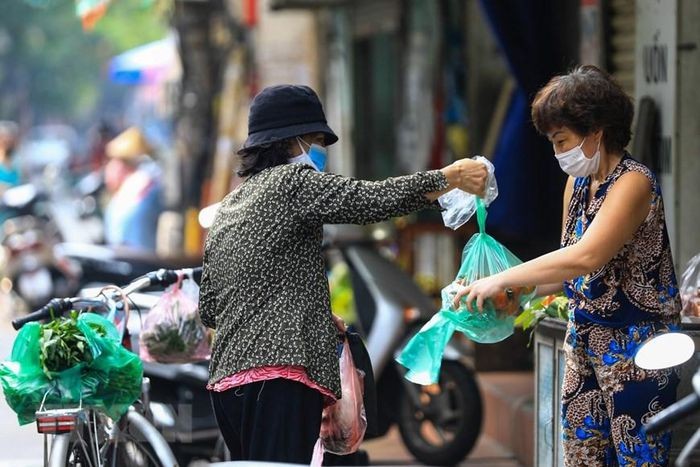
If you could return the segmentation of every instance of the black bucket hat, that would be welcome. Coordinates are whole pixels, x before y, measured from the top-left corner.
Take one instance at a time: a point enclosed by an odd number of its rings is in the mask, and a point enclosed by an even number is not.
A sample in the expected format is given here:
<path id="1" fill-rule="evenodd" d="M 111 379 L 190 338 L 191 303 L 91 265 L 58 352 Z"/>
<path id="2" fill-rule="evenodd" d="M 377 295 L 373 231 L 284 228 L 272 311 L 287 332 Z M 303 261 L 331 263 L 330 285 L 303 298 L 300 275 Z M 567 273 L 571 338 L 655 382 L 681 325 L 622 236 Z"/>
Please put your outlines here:
<path id="1" fill-rule="evenodd" d="M 326 145 L 331 145 L 339 139 L 327 124 L 322 105 L 317 95 L 310 87 L 301 85 L 279 85 L 265 88 L 254 98 L 250 109 L 248 129 L 248 136 L 239 154 L 246 149 L 294 137 L 312 133 L 324 133 Z"/>

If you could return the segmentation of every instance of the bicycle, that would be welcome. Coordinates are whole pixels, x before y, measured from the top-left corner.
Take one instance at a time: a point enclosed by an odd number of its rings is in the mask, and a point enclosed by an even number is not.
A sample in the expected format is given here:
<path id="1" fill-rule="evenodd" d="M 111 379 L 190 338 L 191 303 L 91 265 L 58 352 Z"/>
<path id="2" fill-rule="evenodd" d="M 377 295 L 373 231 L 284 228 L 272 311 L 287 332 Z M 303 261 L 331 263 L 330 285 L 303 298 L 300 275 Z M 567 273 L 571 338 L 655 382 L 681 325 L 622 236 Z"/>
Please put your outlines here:
<path id="1" fill-rule="evenodd" d="M 36 413 L 37 431 L 44 435 L 43 467 L 117 467 L 177 467 L 178 463 L 170 447 L 153 423 L 149 399 L 150 381 L 143 377 L 141 388 L 141 398 L 136 402 L 117 420 L 113 420 L 99 409 L 82 406 L 82 402 L 76 407 L 49 409 L 42 406 Z M 177 282 L 179 275 L 187 274 L 192 277 L 201 276 L 201 268 L 190 269 L 154 271 L 136 279 L 122 289 L 113 286 L 105 288 L 114 292 L 108 295 L 104 293 L 94 298 L 77 297 L 52 300 L 39 310 L 11 322 L 16 331 L 29 322 L 55 319 L 72 310 L 100 310 L 108 312 L 123 308 L 128 319 L 128 295 L 156 286 L 166 287 Z M 130 344 L 127 332 L 121 344 L 128 348 Z"/>

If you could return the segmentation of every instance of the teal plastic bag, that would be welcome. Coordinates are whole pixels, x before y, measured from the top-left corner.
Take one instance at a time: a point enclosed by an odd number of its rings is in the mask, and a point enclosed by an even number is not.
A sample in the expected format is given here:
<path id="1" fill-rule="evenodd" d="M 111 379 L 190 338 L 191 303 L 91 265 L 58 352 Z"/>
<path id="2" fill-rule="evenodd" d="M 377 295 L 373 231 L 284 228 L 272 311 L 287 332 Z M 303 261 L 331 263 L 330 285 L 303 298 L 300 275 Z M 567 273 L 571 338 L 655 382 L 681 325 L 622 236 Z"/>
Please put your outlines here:
<path id="1" fill-rule="evenodd" d="M 41 360 L 42 336 L 43 324 L 29 323 L 22 328 L 15 339 L 10 359 L 0 364 L 0 380 L 7 403 L 17 415 L 20 425 L 34 422 L 35 412 L 43 406 L 47 409 L 65 407 L 76 407 L 80 405 L 98 408 L 114 419 L 119 418 L 140 395 L 143 370 L 140 358 L 122 346 L 118 331 L 112 322 L 96 314 L 84 313 L 77 317 L 76 326 L 84 338 L 91 357 L 90 362 L 82 362 L 58 372 L 45 372 Z"/>
<path id="2" fill-rule="evenodd" d="M 482 201 L 477 198 L 477 216 L 479 232 L 472 236 L 463 251 L 461 267 L 454 281 L 442 290 L 442 308 L 408 343 L 396 360 L 408 369 L 406 379 L 418 384 L 433 384 L 438 381 L 441 362 L 444 349 L 455 331 L 461 332 L 474 341 L 480 343 L 495 343 L 503 340 L 513 334 L 515 317 L 522 308 L 533 296 L 534 288 L 514 291 L 510 296 L 505 293 L 484 302 L 483 312 L 472 312 L 467 309 L 464 298 L 458 310 L 453 310 L 453 298 L 462 285 L 503 271 L 521 263 L 519 259 L 491 236 L 485 233 L 486 209 Z"/>

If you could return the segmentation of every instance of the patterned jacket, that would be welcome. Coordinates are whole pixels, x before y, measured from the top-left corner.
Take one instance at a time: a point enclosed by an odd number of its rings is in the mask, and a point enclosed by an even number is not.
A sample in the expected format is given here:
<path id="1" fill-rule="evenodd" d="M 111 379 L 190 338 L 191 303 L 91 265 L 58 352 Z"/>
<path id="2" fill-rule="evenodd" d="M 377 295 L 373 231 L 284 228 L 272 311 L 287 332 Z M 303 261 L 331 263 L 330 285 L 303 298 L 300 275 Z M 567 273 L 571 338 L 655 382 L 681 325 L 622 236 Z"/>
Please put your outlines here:
<path id="1" fill-rule="evenodd" d="M 210 367 L 210 384 L 242 370 L 269 365 L 302 365 L 313 381 L 340 395 L 336 329 L 331 318 L 329 292 L 321 246 L 323 224 L 347 223 L 368 224 L 415 211 L 432 205 L 423 194 L 446 189 L 447 181 L 440 171 L 423 172 L 377 182 L 363 181 L 316 171 L 303 164 L 287 164 L 267 169 L 252 176 L 223 200 L 206 240 L 200 296 L 200 311 L 203 323 L 216 330 Z"/>

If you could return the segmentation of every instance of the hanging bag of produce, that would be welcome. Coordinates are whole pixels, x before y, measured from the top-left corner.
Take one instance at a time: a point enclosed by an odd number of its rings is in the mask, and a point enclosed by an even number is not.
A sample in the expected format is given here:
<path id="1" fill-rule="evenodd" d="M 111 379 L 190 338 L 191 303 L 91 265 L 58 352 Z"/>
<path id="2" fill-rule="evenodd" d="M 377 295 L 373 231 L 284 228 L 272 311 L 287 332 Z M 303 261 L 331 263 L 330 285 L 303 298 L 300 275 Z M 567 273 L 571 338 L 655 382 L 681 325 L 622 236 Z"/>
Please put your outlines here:
<path id="1" fill-rule="evenodd" d="M 177 283 L 167 289 L 146 316 L 140 336 L 139 347 L 139 352 L 142 359 L 148 362 L 171 363 L 186 363 L 207 359 L 211 356 L 210 335 L 208 330 L 201 322 L 198 309 L 198 300 L 199 288 L 194 280 L 180 276 Z"/>
<path id="2" fill-rule="evenodd" d="M 479 343 L 495 343 L 503 340 L 513 334 L 515 317 L 532 297 L 534 292 L 534 287 L 525 289 L 510 289 L 486 301 L 482 312 L 476 311 L 476 304 L 468 308 L 464 298 L 457 311 L 453 307 L 453 299 L 460 288 L 479 279 L 501 272 L 522 262 L 505 247 L 485 232 L 486 209 L 481 199 L 476 199 L 479 232 L 473 235 L 464 248 L 461 267 L 454 281 L 442 290 L 442 308 L 408 343 L 396 360 L 409 370 L 405 377 L 414 383 L 427 385 L 437 383 L 443 352 L 454 331 L 460 331 L 472 340 Z"/>
<path id="3" fill-rule="evenodd" d="M 319 438 L 315 446 L 311 466 L 321 467 L 324 452 L 343 456 L 351 454 L 357 451 L 364 438 L 367 426 L 367 419 L 363 401 L 364 391 L 364 373 L 356 367 L 351 353 L 349 341 L 346 336 L 343 346 L 339 364 L 342 397 L 334 404 L 323 409 Z"/>

